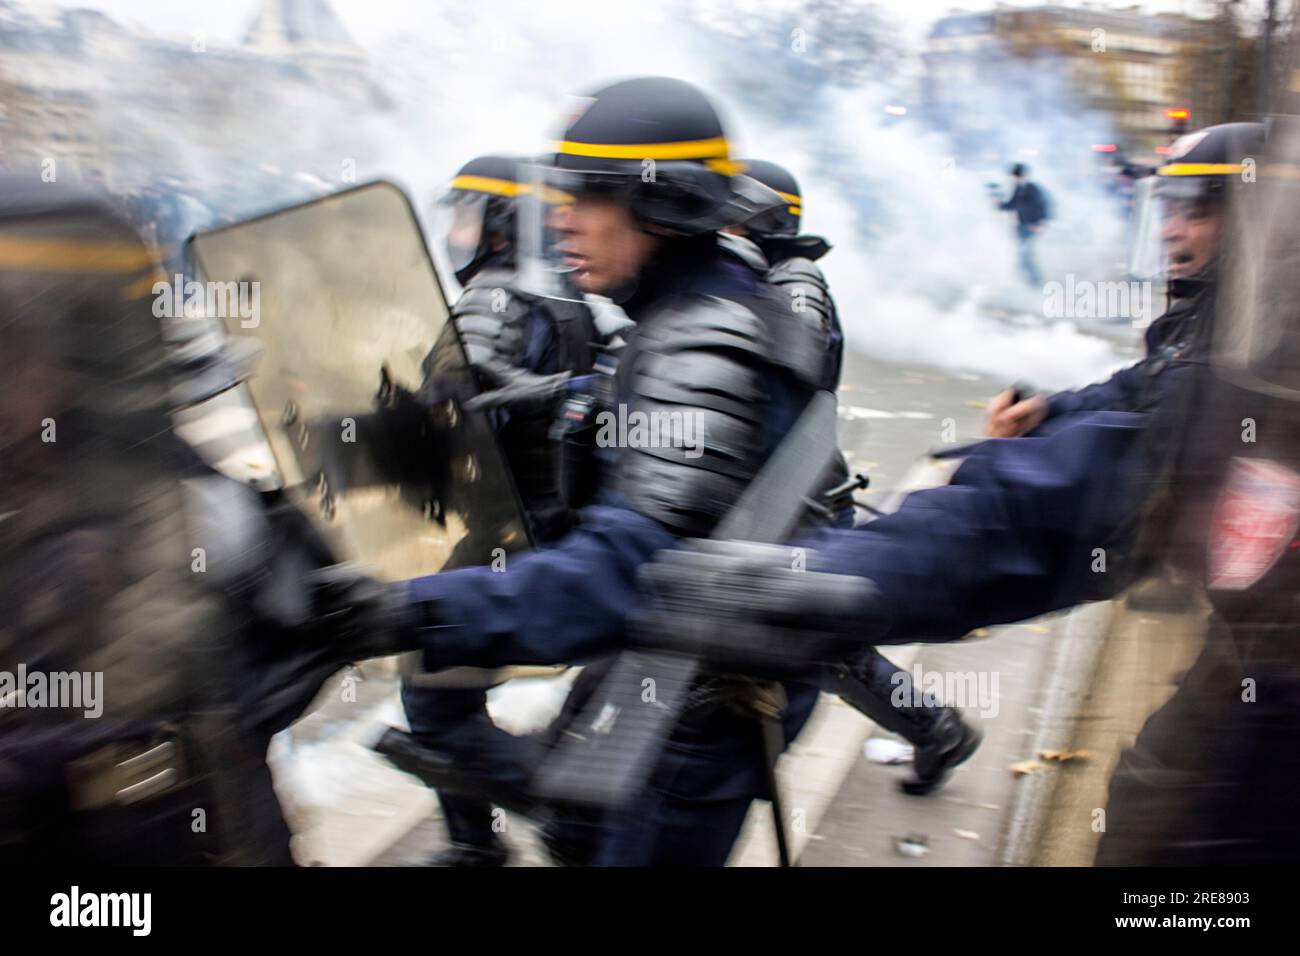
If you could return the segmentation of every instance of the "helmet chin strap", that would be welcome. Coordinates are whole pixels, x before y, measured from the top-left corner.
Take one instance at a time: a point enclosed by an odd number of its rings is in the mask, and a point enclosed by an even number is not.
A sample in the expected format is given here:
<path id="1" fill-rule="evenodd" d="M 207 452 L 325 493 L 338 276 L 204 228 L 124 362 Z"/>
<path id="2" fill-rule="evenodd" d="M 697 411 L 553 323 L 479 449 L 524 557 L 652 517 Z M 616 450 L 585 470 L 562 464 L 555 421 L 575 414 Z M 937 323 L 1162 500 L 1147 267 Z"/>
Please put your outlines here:
<path id="1" fill-rule="evenodd" d="M 459 284 L 463 286 L 493 260 L 499 260 L 501 265 L 508 265 L 511 259 L 509 244 L 500 248 L 493 248 L 492 239 L 493 234 L 484 234 L 480 239 L 478 247 L 472 260 L 466 265 L 454 273 Z"/>

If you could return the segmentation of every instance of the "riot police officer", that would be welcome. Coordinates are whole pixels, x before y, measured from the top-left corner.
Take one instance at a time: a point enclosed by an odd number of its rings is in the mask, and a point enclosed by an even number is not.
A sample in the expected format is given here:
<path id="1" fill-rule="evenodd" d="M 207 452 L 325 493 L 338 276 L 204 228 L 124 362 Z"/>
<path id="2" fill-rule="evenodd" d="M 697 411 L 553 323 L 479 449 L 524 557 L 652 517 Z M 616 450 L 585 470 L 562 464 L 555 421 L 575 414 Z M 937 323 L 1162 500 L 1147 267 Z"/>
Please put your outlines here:
<path id="1" fill-rule="evenodd" d="M 1300 835 L 1287 796 L 1298 776 L 1295 715 L 1300 693 L 1295 647 L 1296 528 L 1300 525 L 1300 493 L 1295 262 L 1300 136 L 1292 120 L 1271 135 L 1258 180 L 1227 177 L 1225 218 L 1231 255 L 1212 324 L 1198 319 L 1209 343 L 1190 358 L 1182 352 L 1147 369 L 1139 408 L 1066 411 L 1052 427 L 1013 441 L 990 440 L 973 449 L 950 485 L 910 495 L 897 512 L 854 531 L 827 530 L 814 542 L 821 552 L 791 587 L 782 549 L 715 541 L 664 553 L 645 570 L 659 615 L 660 645 L 704 654 L 741 668 L 785 657 L 788 666 L 844 656 L 869 632 L 879 644 L 906 641 L 920 635 L 957 636 L 976 626 L 1010 622 L 1089 600 L 1113 597 L 1159 561 L 1186 565 L 1211 607 L 1203 651 L 1169 702 L 1152 716 L 1115 772 L 1098 863 L 1208 864 L 1278 862 L 1294 858 Z M 1165 175 L 1198 177 L 1226 172 L 1199 165 Z M 1268 433 L 1267 442 L 1242 437 L 1245 424 Z M 1109 557 L 1104 574 L 1093 564 L 1098 548 Z"/>
<path id="2" fill-rule="evenodd" d="M 1300 524 L 1300 375 L 1298 351 L 1296 251 L 1300 237 L 1300 129 L 1300 92 L 1292 82 L 1277 98 L 1288 109 L 1267 128 L 1267 141 L 1220 157 L 1221 166 L 1190 165 L 1196 146 L 1174 161 L 1172 176 L 1192 177 L 1184 193 L 1218 208 L 1213 234 L 1221 236 L 1216 310 L 1187 410 L 1162 475 L 1164 488 L 1145 535 L 1199 592 L 1198 619 L 1209 609 L 1198 656 L 1178 681 L 1177 691 L 1145 722 L 1132 747 L 1121 754 L 1108 791 L 1106 830 L 1098 845 L 1097 865 L 1284 865 L 1300 852 L 1300 835 L 1289 795 L 1300 778 L 1296 716 L 1300 706 L 1300 659 L 1296 647 L 1297 528 Z M 1214 174 L 1216 166 L 1225 174 L 1220 183 L 1193 181 Z"/>
<path id="3" fill-rule="evenodd" d="M 1071 412 L 1106 409 L 1139 411 L 1158 394 L 1150 380 L 1171 362 L 1203 362 L 1211 343 L 1219 262 L 1223 251 L 1228 193 L 1242 178 L 1246 163 L 1263 153 L 1266 131 L 1263 123 L 1225 123 L 1191 133 L 1178 139 L 1139 197 L 1138 219 L 1141 225 L 1134 255 L 1134 270 L 1140 274 L 1155 271 L 1165 280 L 1168 308 L 1145 332 L 1146 355 L 1141 361 L 1120 370 L 1105 381 L 1076 390 L 1060 391 L 1046 398 L 1037 394 L 1015 402 L 1008 390 L 991 400 L 986 416 L 985 433 L 992 437 L 1017 437 Z M 1189 589 L 1172 574 L 1164 574 L 1128 595 L 1129 606 L 1151 610 L 1178 609 L 1190 599 Z"/>
<path id="4" fill-rule="evenodd" d="M 832 247 L 823 237 L 800 233 L 803 211 L 803 200 L 798 182 L 790 171 L 776 163 L 764 160 L 748 159 L 743 161 L 746 174 L 774 190 L 787 204 L 760 219 L 734 227 L 734 231 L 751 239 L 761 250 L 769 265 L 768 279 L 786 301 L 799 304 L 791 310 L 818 326 L 825 341 L 826 356 L 825 387 L 832 390 L 838 388 L 842 368 L 844 337 L 837 310 L 824 275 L 816 264 Z"/>
<path id="5" fill-rule="evenodd" d="M 573 503 L 563 487 L 558 448 L 548 434 L 567 381 L 590 374 L 600 335 L 591 312 L 577 293 L 565 298 L 540 296 L 524 290 L 517 281 L 515 251 L 520 201 L 546 202 L 519 175 L 519 162 L 510 156 L 485 155 L 470 160 L 455 174 L 435 216 L 435 230 L 463 291 L 449 315 L 465 348 L 466 359 L 484 392 L 476 402 L 491 418 L 537 545 L 544 546 L 558 539 L 568 527 Z M 408 675 L 402 685 L 402 701 L 417 741 L 469 771 L 502 783 L 520 785 L 526 773 L 535 741 L 515 737 L 495 727 L 487 714 L 484 684 L 466 687 L 441 686 L 433 675 Z M 505 864 L 507 851 L 494 826 L 493 807 L 484 798 L 438 790 L 452 846 L 429 861 L 438 866 L 493 866 Z M 434 354 L 426 364 L 426 384 L 439 364 Z M 454 348 L 453 340 L 444 338 L 436 348 Z M 474 550 L 474 542 L 467 538 L 462 551 Z"/>
<path id="6" fill-rule="evenodd" d="M 1078 390 L 1058 392 L 1048 397 L 1033 395 L 1014 403 L 1012 390 L 1003 391 L 991 401 L 986 414 L 985 433 L 991 437 L 1015 437 L 1031 431 L 1047 420 L 1069 412 L 1106 409 L 1137 410 L 1151 393 L 1147 380 L 1172 360 L 1188 360 L 1204 356 L 1210 340 L 1209 327 L 1213 315 L 1227 191 L 1244 171 L 1243 161 L 1259 156 L 1265 144 L 1265 126 L 1260 123 L 1228 123 L 1190 133 L 1175 142 L 1139 201 L 1138 219 L 1147 226 L 1137 240 L 1134 261 L 1154 260 L 1166 282 L 1168 309 L 1148 326 L 1145 335 L 1146 356 L 1139 362 L 1118 371 L 1107 380 Z M 1140 274 L 1152 267 L 1137 265 Z"/>
<path id="7" fill-rule="evenodd" d="M 823 237 L 800 233 L 804 203 L 799 183 L 788 169 L 768 160 L 744 159 L 746 174 L 777 192 L 786 205 L 731 230 L 754 241 L 768 262 L 767 278 L 796 321 L 804 322 L 825 346 L 822 387 L 833 392 L 839 387 L 845 339 L 833 297 L 817 261 L 832 248 Z M 838 693 L 880 725 L 914 745 L 913 773 L 899 783 L 906 794 L 921 795 L 939 788 L 957 765 L 969 758 L 979 746 L 980 734 L 963 720 L 960 713 L 927 696 L 925 706 L 912 706 L 911 677 L 873 649 L 868 651 L 852 667 L 832 670 L 827 689 Z M 842 485 L 849 469 L 841 454 L 831 464 L 834 485 Z M 853 510 L 851 498 L 837 510 L 837 524 L 852 526 Z M 901 708 L 890 702 L 898 688 L 904 688 L 899 698 L 910 703 Z"/>
<path id="8" fill-rule="evenodd" d="M 548 163 L 553 185 L 574 198 L 553 221 L 562 266 L 580 291 L 612 297 L 634 322 L 616 370 L 614 402 L 597 437 L 602 470 L 594 502 L 582 511 L 580 524 L 552 546 L 514 558 L 505 574 L 469 568 L 406 582 L 377 599 L 357 601 L 349 580 L 341 574 L 318 592 L 320 614 L 340 626 L 343 645 L 349 628 L 387 634 L 397 647 L 421 649 L 428 666 L 590 660 L 622 646 L 625 617 L 635 601 L 636 569 L 654 553 L 684 535 L 706 534 L 750 480 L 823 382 L 825 350 L 773 300 L 762 270 L 719 243 L 719 230 L 782 203 L 760 184 L 741 176 L 721 121 L 709 100 L 689 83 L 663 78 L 640 78 L 613 84 L 593 94 L 569 123 Z M 763 750 L 751 720 L 725 706 L 703 708 L 680 725 L 640 799 L 603 819 L 590 859 L 602 864 L 723 864 L 753 799 L 764 793 Z M 788 685 L 783 738 L 792 739 L 811 711 L 818 689 L 811 683 Z M 677 422 L 680 432 L 655 439 L 635 422 Z"/>
<path id="9" fill-rule="evenodd" d="M 263 495 L 211 471 L 173 434 L 171 413 L 237 384 L 239 375 L 218 353 L 191 346 L 172 353 L 150 301 L 158 259 L 109 202 L 65 186 L 7 180 L 0 184 L 0 232 L 21 238 L 36 255 L 0 257 L 0 295 L 7 317 L 0 330 L 0 461 L 8 491 L 0 528 L 0 574 L 7 583 L 0 604 L 0 669 L 9 679 L 21 671 L 80 688 L 80 702 L 41 700 L 6 681 L 0 719 L 0 857 L 9 862 L 124 864 L 291 864 L 289 836 L 264 758 L 270 737 L 300 713 L 335 663 L 317 666 L 312 651 L 259 661 L 260 648 L 306 623 L 302 572 L 333 560 L 276 494 Z M 77 680 L 103 682 L 95 692 Z"/>

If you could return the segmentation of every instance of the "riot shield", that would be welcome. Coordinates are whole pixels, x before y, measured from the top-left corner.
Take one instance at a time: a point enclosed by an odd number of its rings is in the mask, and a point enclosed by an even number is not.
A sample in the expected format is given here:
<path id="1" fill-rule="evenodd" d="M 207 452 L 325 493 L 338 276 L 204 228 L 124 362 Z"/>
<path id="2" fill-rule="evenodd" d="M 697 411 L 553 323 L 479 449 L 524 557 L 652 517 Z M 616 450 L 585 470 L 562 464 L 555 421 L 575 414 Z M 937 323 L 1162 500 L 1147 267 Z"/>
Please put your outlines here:
<path id="1" fill-rule="evenodd" d="M 231 336 L 256 338 L 264 354 L 247 386 L 285 486 L 341 557 L 372 567 L 380 578 L 395 580 L 492 560 L 495 549 L 514 550 L 529 545 L 526 521 L 497 440 L 484 414 L 464 411 L 462 402 L 477 391 L 429 254 L 406 196 L 392 184 L 373 183 L 193 237 L 190 250 L 212 310 L 220 313 Z"/>

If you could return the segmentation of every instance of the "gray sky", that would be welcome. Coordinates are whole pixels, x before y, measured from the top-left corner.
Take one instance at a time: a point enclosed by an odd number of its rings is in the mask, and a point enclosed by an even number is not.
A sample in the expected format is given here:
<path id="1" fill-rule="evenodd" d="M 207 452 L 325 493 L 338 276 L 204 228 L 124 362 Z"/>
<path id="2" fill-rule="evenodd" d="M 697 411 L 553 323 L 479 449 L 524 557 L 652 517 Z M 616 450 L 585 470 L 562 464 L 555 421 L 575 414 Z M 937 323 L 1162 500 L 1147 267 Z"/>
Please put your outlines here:
<path id="1" fill-rule="evenodd" d="M 186 0 L 58 0 L 35 0 L 39 4 L 102 9 L 120 20 L 133 23 L 157 34 L 189 36 L 197 32 L 224 39 L 235 39 L 261 0 L 225 0 L 221 4 Z M 427 0 L 330 0 L 330 4 L 362 46 L 402 27 L 416 11 L 427 7 Z M 913 41 L 922 40 L 929 23 L 954 9 L 974 10 L 987 9 L 993 4 L 967 0 L 887 0 L 884 4 Z M 1210 6 L 1208 0 L 1148 0 L 1139 4 L 1131 0 L 1108 0 L 1097 5 L 1109 7 L 1128 7 L 1136 5 L 1151 11 L 1187 11 L 1203 14 Z M 579 16 L 591 0 L 547 0 L 546 9 L 552 15 L 568 9 Z M 1038 5 L 1037 0 L 1011 0 L 1009 5 L 1022 6 Z M 1246 0 L 1246 9 L 1263 8 L 1264 0 Z M 629 7 L 629 16 L 635 16 L 635 7 Z M 486 0 L 471 0 L 482 6 Z M 1073 2 L 1062 5 L 1080 6 Z"/>

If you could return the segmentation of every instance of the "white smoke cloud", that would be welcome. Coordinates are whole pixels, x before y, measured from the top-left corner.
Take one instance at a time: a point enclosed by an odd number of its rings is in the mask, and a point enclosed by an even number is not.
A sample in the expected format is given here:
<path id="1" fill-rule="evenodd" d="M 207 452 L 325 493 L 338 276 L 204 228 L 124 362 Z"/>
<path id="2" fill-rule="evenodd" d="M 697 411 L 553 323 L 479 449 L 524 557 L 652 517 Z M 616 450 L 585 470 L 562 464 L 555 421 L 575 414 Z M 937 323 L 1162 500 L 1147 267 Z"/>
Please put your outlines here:
<path id="1" fill-rule="evenodd" d="M 265 139 L 265 156 L 244 148 L 246 163 L 278 162 L 276 131 L 291 121 L 295 137 L 318 137 L 319 170 L 335 169 L 343 157 L 356 157 L 357 179 L 395 178 L 425 209 L 461 162 L 482 152 L 544 152 L 566 112 L 566 99 L 620 77 L 650 73 L 680 77 L 701 85 L 725 106 L 739 153 L 774 159 L 796 171 L 805 192 L 806 229 L 826 235 L 835 248 L 824 261 L 852 347 L 873 356 L 1030 379 L 1045 388 L 1081 384 L 1106 374 L 1124 359 L 1111 342 L 1065 322 L 1042 319 L 1042 294 L 1022 289 L 1015 275 L 1011 221 L 991 207 L 984 183 L 994 177 L 1007 189 L 1001 160 L 978 167 L 918 121 L 889 122 L 879 106 L 912 86 L 908 78 L 849 88 L 828 85 L 811 91 L 792 116 L 755 107 L 766 83 L 780 84 L 792 28 L 807 26 L 810 49 L 824 40 L 813 25 L 780 18 L 769 3 L 611 4 L 598 0 L 494 0 L 475 4 L 460 0 L 334 0 L 333 6 L 367 52 L 372 76 L 392 100 L 393 109 L 358 116 L 319 96 L 264 90 L 257 104 L 246 104 Z M 1090 160 L 1087 145 L 1110 137 L 1101 119 L 1082 114 L 1050 69 L 1036 66 L 975 102 L 985 124 L 1003 131 L 1003 150 L 1023 147 Z M 1057 206 L 1057 218 L 1041 241 L 1040 260 L 1048 277 L 1073 271 L 1079 278 L 1106 279 L 1120 223 L 1108 199 L 1089 187 L 1079 170 L 1030 159 Z M 780 34 L 750 47 L 708 30 L 709 17 L 741 24 L 761 10 L 763 26 Z M 195 176 L 211 175 L 224 160 L 192 154 L 185 161 Z M 209 118 L 216 127 L 250 121 L 233 114 Z M 141 122 L 139 110 L 107 104 Z M 914 77 L 919 64 L 911 57 L 903 66 Z M 917 36 L 913 16 L 901 34 Z"/>
<path id="2" fill-rule="evenodd" d="M 991 169 L 1006 188 L 1000 163 L 981 170 L 953 161 L 947 140 L 915 123 L 888 123 L 877 103 L 887 101 L 885 89 L 822 89 L 803 109 L 817 118 L 811 126 L 756 112 L 728 90 L 708 35 L 699 33 L 698 20 L 675 16 L 672 5 L 630 8 L 587 0 L 559 6 L 511 0 L 473 9 L 459 3 L 432 3 L 397 35 L 376 41 L 376 62 L 385 66 L 380 79 L 402 102 L 401 132 L 387 143 L 386 161 L 427 201 L 462 161 L 480 152 L 542 152 L 564 114 L 566 97 L 593 89 L 615 78 L 643 73 L 677 76 L 704 86 L 725 108 L 739 152 L 784 162 L 800 177 L 806 200 L 806 229 L 826 235 L 836 248 L 824 261 L 852 347 L 883 358 L 979 371 L 1053 387 L 1083 384 L 1124 363 L 1112 344 L 1067 322 L 1041 319 L 1042 294 L 1022 289 L 1013 267 L 1015 253 L 1009 217 L 993 210 L 985 186 Z M 1105 197 L 1071 179 L 1076 170 L 1034 171 L 1054 197 L 1058 217 L 1040 250 L 1045 272 L 1101 278 L 1121 223 Z M 1013 142 L 1072 147 L 1089 163 L 1088 145 L 1110 135 L 1098 118 L 1082 117 L 1064 89 L 1047 74 L 1018 77 L 1008 102 L 989 101 L 984 106 Z M 1059 105 L 1031 122 L 1023 116 L 1043 100 Z M 757 56 L 751 74 L 761 84 L 765 66 Z M 1006 322 L 993 315 L 1029 315 L 1030 321 Z M 785 45 L 789 27 L 777 21 L 778 43 Z"/>

